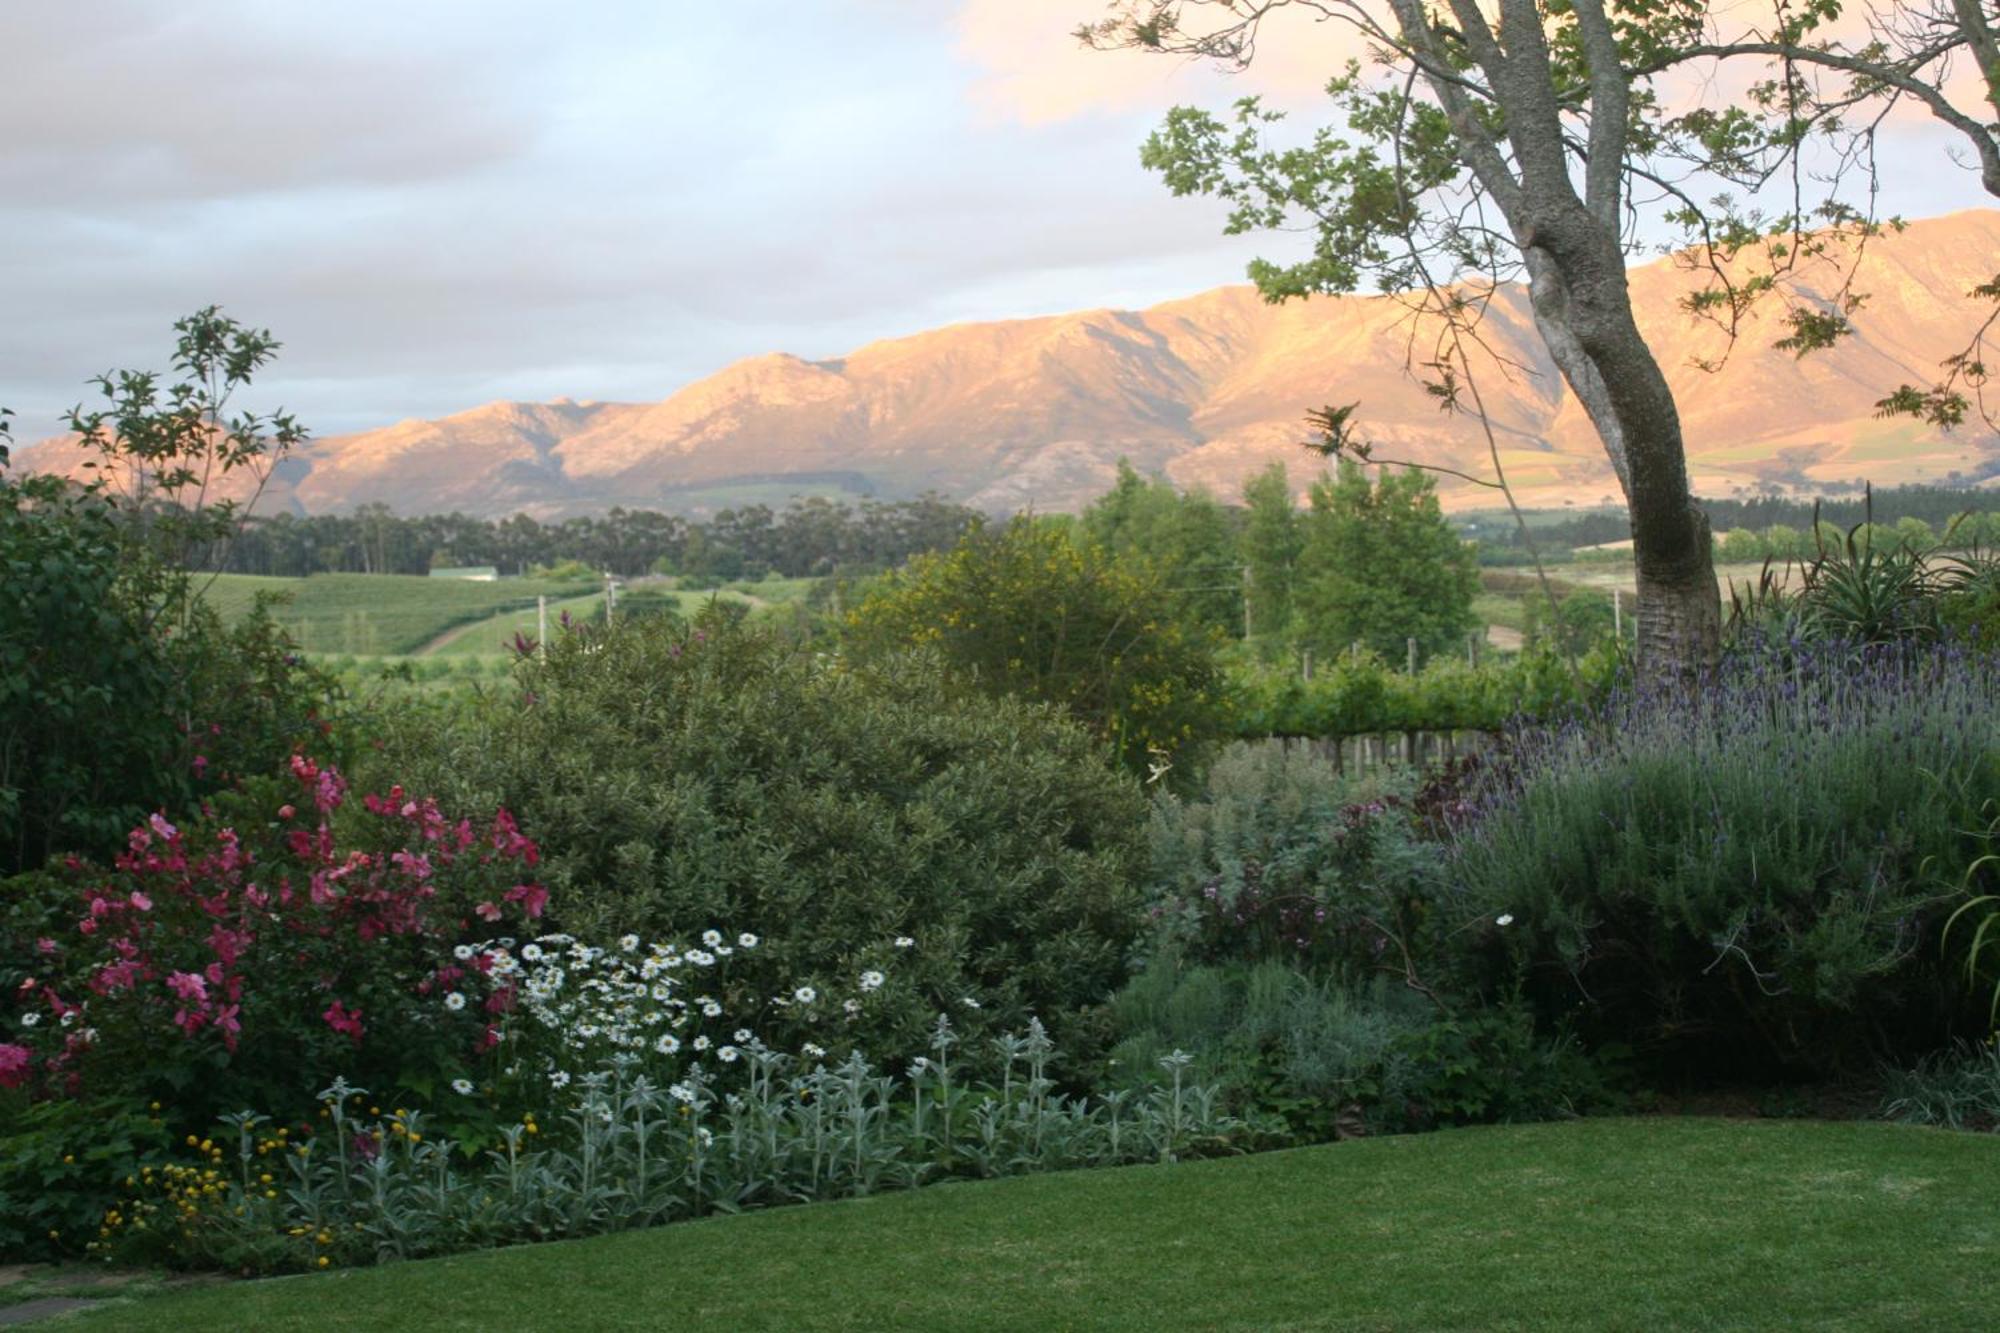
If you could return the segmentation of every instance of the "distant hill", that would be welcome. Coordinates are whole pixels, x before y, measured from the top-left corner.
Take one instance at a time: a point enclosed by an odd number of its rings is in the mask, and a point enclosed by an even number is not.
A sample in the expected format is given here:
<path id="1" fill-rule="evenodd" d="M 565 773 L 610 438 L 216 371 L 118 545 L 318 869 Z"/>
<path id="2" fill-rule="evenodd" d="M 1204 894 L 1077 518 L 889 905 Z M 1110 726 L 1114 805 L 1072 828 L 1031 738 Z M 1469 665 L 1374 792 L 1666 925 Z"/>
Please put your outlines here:
<path id="1" fill-rule="evenodd" d="M 524 511 L 543 518 L 623 506 L 694 512 L 805 493 L 908 497 L 929 489 L 992 511 L 1074 509 L 1109 486 L 1117 459 L 1232 497 L 1248 473 L 1282 459 L 1304 483 L 1302 414 L 1311 406 L 1360 400 L 1362 429 L 1382 450 L 1483 473 L 1486 448 L 1474 422 L 1442 414 L 1405 369 L 1411 333 L 1404 307 L 1384 297 L 1321 298 L 1272 307 L 1239 285 L 1136 311 L 1097 310 L 1042 318 L 949 326 L 815 362 L 780 353 L 740 361 L 655 403 L 497 402 L 435 421 L 419 420 L 309 443 L 273 482 L 266 503 L 319 514 L 382 500 L 404 514 L 458 510 L 489 517 Z M 2000 474 L 2000 439 L 1971 424 L 1950 435 L 1906 420 L 1875 420 L 1872 404 L 1898 382 L 1930 383 L 1939 360 L 1962 345 L 1980 316 L 1964 293 L 2000 268 L 2000 211 L 1971 211 L 1925 221 L 1871 243 L 1858 288 L 1868 294 L 1855 337 L 1803 361 L 1776 349 L 1776 307 L 1759 312 L 1718 374 L 1695 368 L 1723 351 L 1721 334 L 1678 308 L 1694 279 L 1669 259 L 1633 269 L 1632 283 L 1643 326 L 1679 394 L 1696 491 L 1711 496 L 1776 489 L 1836 489 L 1853 482 L 1980 481 Z M 1506 289 L 1494 301 L 1484 337 L 1519 370 L 1481 382 L 1513 482 L 1530 505 L 1599 504 L 1616 490 L 1590 425 L 1539 347 L 1521 290 Z M 66 471 L 79 460 L 60 438 L 17 451 L 23 466 Z M 1490 494 L 1445 479 L 1448 505 L 1491 504 Z M 1798 283 L 1801 295 L 1824 298 L 1829 274 Z"/>

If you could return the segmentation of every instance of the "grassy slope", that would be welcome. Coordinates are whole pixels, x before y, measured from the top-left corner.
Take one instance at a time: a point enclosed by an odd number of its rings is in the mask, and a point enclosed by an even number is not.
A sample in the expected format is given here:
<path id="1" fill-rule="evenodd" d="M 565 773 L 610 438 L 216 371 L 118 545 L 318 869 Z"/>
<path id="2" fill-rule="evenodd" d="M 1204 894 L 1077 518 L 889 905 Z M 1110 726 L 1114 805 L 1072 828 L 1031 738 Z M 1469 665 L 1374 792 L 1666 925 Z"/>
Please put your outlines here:
<path id="1" fill-rule="evenodd" d="M 515 578 L 488 583 L 415 576 L 331 574 L 294 579 L 225 575 L 217 579 L 208 596 L 227 619 L 245 614 L 259 591 L 289 595 L 290 602 L 273 610 L 274 618 L 291 629 L 301 646 L 309 652 L 388 655 L 411 653 L 453 627 L 484 619 L 506 608 L 532 603 L 536 595 L 576 596 L 578 586 Z"/>
<path id="2" fill-rule="evenodd" d="M 84 1326 L 131 1328 L 717 1328 L 746 1329 L 1311 1328 L 1350 1329 L 1991 1328 L 1999 1235 L 2000 1140 L 1875 1124 L 1651 1119 L 1485 1129 L 1375 1140 L 1240 1159 L 1023 1178 L 710 1220 L 599 1239 L 198 1291 L 101 1310 Z"/>

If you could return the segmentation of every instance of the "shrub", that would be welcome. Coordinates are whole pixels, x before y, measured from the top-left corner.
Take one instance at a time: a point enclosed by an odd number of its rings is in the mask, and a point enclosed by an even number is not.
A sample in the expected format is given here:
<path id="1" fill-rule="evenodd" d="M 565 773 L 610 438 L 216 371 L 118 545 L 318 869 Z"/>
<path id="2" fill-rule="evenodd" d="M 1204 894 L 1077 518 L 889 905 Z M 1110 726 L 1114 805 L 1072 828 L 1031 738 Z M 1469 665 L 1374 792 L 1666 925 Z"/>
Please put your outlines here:
<path id="1" fill-rule="evenodd" d="M 1968 993 L 1943 976 L 1937 938 L 1944 908 L 1976 848 L 1977 814 L 2000 775 L 2000 661 L 1954 648 L 1903 644 L 1853 648 L 1757 642 L 1740 645 L 1718 678 L 1701 688 L 1621 698 L 1588 720 L 1528 734 L 1485 791 L 1484 807 L 1459 836 L 1450 869 L 1478 913 L 1512 918 L 1509 947 L 1544 1015 L 1573 1016 L 1592 1038 L 1632 1042 L 1649 1062 L 1707 1074 L 1829 1073 L 1930 1049 L 1967 1013 Z"/>
<path id="2" fill-rule="evenodd" d="M 233 474 L 267 468 L 304 434 L 288 416 L 227 412 L 230 398 L 277 349 L 268 334 L 243 328 L 211 308 L 178 322 L 174 369 L 183 381 L 163 391 L 155 375 L 125 372 L 98 378 L 106 406 L 72 413 L 70 425 L 98 456 L 94 481 L 80 486 L 56 477 L 9 477 L 7 448 L 0 442 L 0 876 L 36 867 L 61 851 L 110 857 L 131 824 L 162 808 L 178 817 L 245 774 L 265 771 L 310 737 L 331 701 L 332 681 L 302 664 L 282 632 L 261 612 L 231 629 L 202 601 L 193 572 L 234 537 L 240 506 L 208 494 Z"/>
<path id="3" fill-rule="evenodd" d="M 1389 944 L 1431 930 L 1442 854 L 1420 836 L 1407 774 L 1365 784 L 1346 781 L 1329 763 L 1304 747 L 1238 742 L 1220 754 L 1197 793 L 1156 797 L 1149 825 L 1148 911 L 1167 938 L 1193 962 L 1255 962 L 1277 960 L 1306 967 L 1343 969 L 1357 974 L 1403 962 Z"/>
<path id="4" fill-rule="evenodd" d="M 225 1108 L 299 1101 L 334 1071 L 353 1071 L 392 1086 L 427 1092 L 478 1068 L 504 1004 L 452 1006 L 424 998 L 468 988 L 473 963 L 453 958 L 453 948 L 470 928 L 538 916 L 546 891 L 526 879 L 537 854 L 503 810 L 486 824 L 447 820 L 432 801 L 407 799 L 400 788 L 363 798 L 363 813 L 346 808 L 346 783 L 337 771 L 294 757 L 295 801 L 267 809 L 265 819 L 238 829 L 217 819 L 182 830 L 157 814 L 135 830 L 111 872 L 74 864 L 71 894 L 41 893 L 45 915 L 27 976 L 2 1000 L 16 1052 L 5 1080 L 57 1097 L 130 1097 L 166 1101 L 175 1124 L 206 1124 Z"/>
<path id="5" fill-rule="evenodd" d="M 1087 1015 L 1120 985 L 1138 922 L 1136 883 L 1143 802 L 1135 783 L 1105 766 L 1089 736 L 1052 710 L 1020 701 L 967 698 L 948 689 L 936 662 L 897 656 L 864 668 L 796 651 L 767 631 L 706 620 L 693 628 L 655 619 L 558 639 L 544 660 L 522 663 L 519 697 L 434 710 L 385 734 L 384 768 L 460 803 L 506 804 L 541 842 L 552 923 L 583 939 L 678 938 L 712 926 L 751 932 L 771 942 L 738 968 L 764 997 L 804 986 L 842 994 L 885 940 L 914 939 L 853 1039 L 868 1050 L 910 1050 L 941 1010 L 977 1037 L 1041 1014 L 1067 1048 L 1086 1054 L 1099 1040 Z M 788 1050 L 807 1037 L 777 1016 L 763 1039 Z"/>
<path id="6" fill-rule="evenodd" d="M 1124 1067 L 1144 1072 L 1167 1049 L 1184 1048 L 1192 1055 L 1191 1076 L 1216 1086 L 1230 1111 L 1296 1141 L 1310 1142 L 1371 1132 L 1404 1132 L 1457 1124 L 1556 1118 L 1611 1103 L 1604 1077 L 1572 1039 L 1538 1036 L 1532 1014 L 1518 1006 L 1448 1012 L 1432 1000 L 1380 976 L 1358 985 L 1279 963 L 1190 965 L 1169 950 L 1156 957 L 1119 997 L 1116 1010 L 1124 1037 L 1113 1056 Z"/>
<path id="7" fill-rule="evenodd" d="M 979 691 L 1059 704 L 1107 743 L 1126 768 L 1141 774 L 1162 755 L 1171 755 L 1182 771 L 1197 771 L 1203 748 L 1220 727 L 1221 682 L 1213 633 L 1181 621 L 1175 595 L 1145 562 L 1119 563 L 1057 524 L 1020 517 L 998 530 L 974 529 L 947 555 L 922 555 L 881 581 L 849 619 L 847 641 L 854 652 L 880 656 L 928 645 Z"/>

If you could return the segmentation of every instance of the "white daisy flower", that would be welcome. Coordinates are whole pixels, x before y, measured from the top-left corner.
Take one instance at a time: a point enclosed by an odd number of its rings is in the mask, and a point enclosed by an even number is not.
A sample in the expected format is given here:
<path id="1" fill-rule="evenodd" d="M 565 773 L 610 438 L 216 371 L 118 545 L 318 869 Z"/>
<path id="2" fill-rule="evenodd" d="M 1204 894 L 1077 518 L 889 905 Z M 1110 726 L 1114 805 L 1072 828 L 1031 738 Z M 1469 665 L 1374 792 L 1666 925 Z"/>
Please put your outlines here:
<path id="1" fill-rule="evenodd" d="M 717 1050 L 717 1056 L 723 1063 L 733 1063 L 738 1059 L 739 1053 L 736 1047 L 732 1045 L 724 1045 Z"/>
<path id="2" fill-rule="evenodd" d="M 567 1086 L 571 1080 L 571 1076 L 568 1071 L 558 1070 L 550 1073 L 549 1080 L 552 1086 L 559 1089 Z"/>
<path id="3" fill-rule="evenodd" d="M 454 948 L 453 952 L 456 959 L 460 961 L 468 961 L 473 957 L 474 949 L 468 944 L 460 944 Z"/>
<path id="4" fill-rule="evenodd" d="M 751 1040 L 753 1035 L 749 1029 L 745 1028 L 740 1028 L 734 1031 L 733 1037 L 736 1042 L 741 1043 L 747 1043 Z"/>
<path id="5" fill-rule="evenodd" d="M 675 1054 L 679 1049 L 681 1044 L 678 1038 L 669 1032 L 659 1036 L 653 1043 L 654 1050 L 658 1053 L 665 1055 Z"/>
<path id="6" fill-rule="evenodd" d="M 752 933 L 744 932 L 738 936 L 738 945 L 745 949 L 754 949 L 759 944 L 759 937 Z"/>
<path id="7" fill-rule="evenodd" d="M 807 1042 L 801 1048 L 803 1054 L 810 1058 L 820 1058 L 825 1056 L 826 1052 L 824 1048 L 814 1043 Z"/>
<path id="8" fill-rule="evenodd" d="M 697 1035 L 692 1042 L 693 1049 L 699 1052 L 708 1050 L 712 1044 L 710 1039 L 705 1035 Z"/>
<path id="9" fill-rule="evenodd" d="M 974 1010 L 978 1010 L 982 1007 L 974 997 L 968 996 L 963 998 L 963 1004 L 968 1008 Z"/>
<path id="10" fill-rule="evenodd" d="M 40 1012 L 31 1012 L 24 1014 L 21 1018 L 21 1026 L 26 1027 L 33 1027 L 39 1024 L 41 1017 Z"/>
<path id="11" fill-rule="evenodd" d="M 702 933 L 702 942 L 708 949 L 714 949 L 722 943 L 723 937 L 719 930 L 711 928 Z"/>
<path id="12" fill-rule="evenodd" d="M 711 953 L 701 950 L 691 950 L 686 954 L 686 958 L 698 966 L 706 967 L 712 965 L 715 960 Z"/>
<path id="13" fill-rule="evenodd" d="M 815 1002 L 818 993 L 812 986 L 801 986 L 794 991 L 794 997 L 799 1003 L 808 1004 Z"/>
<path id="14" fill-rule="evenodd" d="M 683 1103 L 691 1103 L 694 1099 L 694 1094 L 691 1088 L 683 1083 L 675 1083 L 669 1087 L 668 1091 L 670 1096 Z"/>
<path id="15" fill-rule="evenodd" d="M 620 938 L 619 944 L 621 951 L 632 952 L 637 950 L 640 943 L 639 935 L 628 933 Z"/>
<path id="16" fill-rule="evenodd" d="M 444 998 L 444 1004 L 447 1009 L 456 1012 L 464 1009 L 467 1002 L 465 995 L 457 991 L 451 991 Z"/>
<path id="17" fill-rule="evenodd" d="M 706 999 L 699 1004 L 702 1014 L 707 1017 L 717 1017 L 722 1014 L 723 1009 L 720 1003 L 711 999 Z"/>
<path id="18" fill-rule="evenodd" d="M 1495 923 L 1497 926 L 1504 927 L 1511 925 L 1515 919 L 1511 913 L 1504 913 L 1495 918 Z"/>
<path id="19" fill-rule="evenodd" d="M 843 1002 L 843 1009 L 846 1014 L 850 1016 L 858 1015 L 861 1012 L 862 1006 L 860 1001 L 855 999 L 849 999 Z"/>
<path id="20" fill-rule="evenodd" d="M 530 962 L 539 962 L 543 956 L 543 951 L 540 945 L 534 942 L 530 942 L 523 946 L 520 952 L 523 959 Z"/>
<path id="21" fill-rule="evenodd" d="M 470 1095 L 474 1090 L 474 1085 L 469 1079 L 459 1078 L 452 1081 L 452 1089 L 461 1095 Z"/>
<path id="22" fill-rule="evenodd" d="M 894 946 L 899 949 L 906 949 L 914 946 L 915 941 L 912 937 L 906 936 L 897 936 L 894 941 Z"/>
<path id="23" fill-rule="evenodd" d="M 859 979 L 860 988 L 865 992 L 878 989 L 884 984 L 885 978 L 883 973 L 877 970 L 863 971 Z"/>

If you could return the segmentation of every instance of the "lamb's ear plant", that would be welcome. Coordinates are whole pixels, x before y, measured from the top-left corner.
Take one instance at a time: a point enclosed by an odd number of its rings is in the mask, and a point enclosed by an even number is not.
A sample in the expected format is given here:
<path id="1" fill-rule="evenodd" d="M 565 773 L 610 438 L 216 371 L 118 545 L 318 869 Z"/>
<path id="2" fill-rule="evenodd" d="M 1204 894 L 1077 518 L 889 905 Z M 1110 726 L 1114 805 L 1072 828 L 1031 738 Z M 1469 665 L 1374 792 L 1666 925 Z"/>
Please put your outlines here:
<path id="1" fill-rule="evenodd" d="M 208 1175 L 194 1197 L 151 1194 L 143 1183 L 114 1213 L 142 1225 L 108 1227 L 96 1251 L 111 1258 L 146 1247 L 179 1263 L 256 1271 L 281 1271 L 416 1257 L 514 1241 L 584 1236 L 765 1204 L 859 1196 L 916 1185 L 939 1174 L 997 1176 L 1068 1167 L 1175 1161 L 1197 1151 L 1229 1151 L 1238 1123 L 1217 1114 L 1217 1093 L 1188 1079 L 1189 1057 L 1179 1051 L 1160 1062 L 1168 1082 L 1144 1096 L 1116 1091 L 1101 1101 L 1057 1095 L 1050 1071 L 1059 1054 L 1038 1022 L 998 1043 L 1005 1060 L 995 1082 L 964 1082 L 950 1057 L 957 1039 L 946 1019 L 932 1033 L 931 1056 L 911 1066 L 908 1081 L 877 1071 L 861 1053 L 794 1073 L 794 1058 L 747 1041 L 735 1065 L 742 1081 L 724 1086 L 710 1069 L 692 1063 L 667 1087 L 625 1061 L 569 1080 L 569 1103 L 544 1128 L 531 1114 L 502 1129 L 484 1152 L 434 1136 L 424 1112 L 402 1108 L 380 1115 L 360 1090 L 338 1080 L 320 1094 L 322 1131 L 313 1141 L 289 1143 L 257 1112 L 232 1114 L 240 1168 L 226 1189 Z M 275 1151 L 290 1159 L 285 1189 L 257 1161 Z M 227 1138 L 200 1158 L 222 1162 Z"/>

